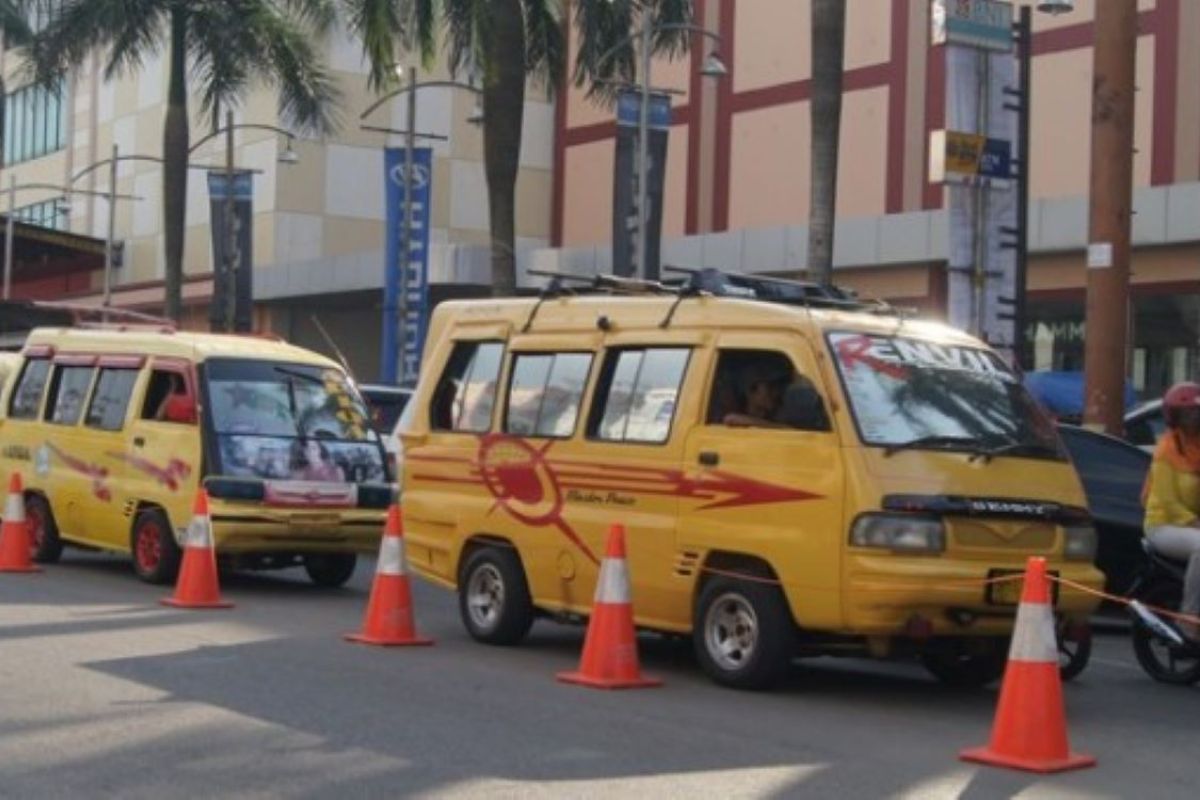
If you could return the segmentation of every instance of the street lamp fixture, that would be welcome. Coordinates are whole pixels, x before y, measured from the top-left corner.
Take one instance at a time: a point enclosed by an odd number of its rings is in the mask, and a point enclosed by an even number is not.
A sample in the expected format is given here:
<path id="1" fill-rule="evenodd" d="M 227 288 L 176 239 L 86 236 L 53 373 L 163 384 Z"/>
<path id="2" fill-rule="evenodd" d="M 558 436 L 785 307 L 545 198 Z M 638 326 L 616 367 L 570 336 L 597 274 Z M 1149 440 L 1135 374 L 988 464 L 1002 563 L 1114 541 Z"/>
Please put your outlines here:
<path id="1" fill-rule="evenodd" d="M 1074 0 L 1039 0 L 1037 7 L 1039 11 L 1056 15 L 1073 11 L 1074 7 Z"/>
<path id="2" fill-rule="evenodd" d="M 294 165 L 299 163 L 300 159 L 299 155 L 294 148 L 294 142 L 293 137 L 289 136 L 284 151 L 278 156 L 278 162 L 287 165 Z"/>
<path id="3" fill-rule="evenodd" d="M 707 77 L 721 78 L 728 75 L 728 69 L 723 61 L 715 51 L 708 55 L 704 61 L 700 70 L 701 75 Z"/>
<path id="4" fill-rule="evenodd" d="M 663 31 L 678 30 L 687 31 L 713 40 L 719 49 L 723 41 L 719 34 L 697 25 L 686 23 L 674 23 L 656 24 L 651 20 L 646 20 L 640 29 L 625 37 L 598 58 L 596 62 L 597 70 L 601 69 L 622 49 L 636 40 L 640 43 L 641 68 L 639 78 L 640 105 L 638 135 L 637 183 L 638 187 L 637 216 L 637 269 L 645 280 L 654 280 L 658 279 L 657 264 L 652 271 L 647 261 L 648 231 L 648 168 L 649 164 L 648 143 L 651 82 L 650 77 L 654 35 Z M 705 58 L 700 70 L 701 75 L 711 77 L 722 77 L 728 75 L 728 69 L 714 50 Z"/>
<path id="5" fill-rule="evenodd" d="M 483 108 L 481 104 L 477 102 L 472 112 L 466 119 L 467 123 L 476 126 L 481 126 L 484 122 L 485 118 Z"/>

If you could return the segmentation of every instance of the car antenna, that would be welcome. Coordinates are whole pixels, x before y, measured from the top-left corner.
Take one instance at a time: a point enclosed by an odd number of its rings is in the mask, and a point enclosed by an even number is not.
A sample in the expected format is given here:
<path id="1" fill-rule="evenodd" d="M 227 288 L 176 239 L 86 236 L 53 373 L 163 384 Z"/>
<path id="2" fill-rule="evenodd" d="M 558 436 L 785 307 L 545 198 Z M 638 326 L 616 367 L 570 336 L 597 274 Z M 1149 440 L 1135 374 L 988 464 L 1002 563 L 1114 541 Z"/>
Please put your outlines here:
<path id="1" fill-rule="evenodd" d="M 348 361 L 342 352 L 338 347 L 335 341 L 320 321 L 316 314 L 311 314 L 310 318 L 327 343 L 334 352 L 338 360 L 347 374 L 357 383 L 357 379 Z"/>

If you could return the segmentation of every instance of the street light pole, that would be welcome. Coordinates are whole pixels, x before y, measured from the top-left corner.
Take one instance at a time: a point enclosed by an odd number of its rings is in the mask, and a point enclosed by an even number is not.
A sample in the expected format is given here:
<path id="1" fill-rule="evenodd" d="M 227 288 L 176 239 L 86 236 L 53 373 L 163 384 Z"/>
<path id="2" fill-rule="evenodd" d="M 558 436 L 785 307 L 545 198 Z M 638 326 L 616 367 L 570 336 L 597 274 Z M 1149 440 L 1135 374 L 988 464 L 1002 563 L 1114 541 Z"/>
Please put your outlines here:
<path id="1" fill-rule="evenodd" d="M 3 297 L 5 301 L 10 300 L 13 263 L 13 241 L 15 233 L 14 216 L 15 212 L 16 176 L 10 172 L 9 179 L 8 202 L 8 210 L 6 216 L 6 233 L 3 288 Z"/>
<path id="2" fill-rule="evenodd" d="M 238 267 L 236 254 L 237 238 L 234 229 L 235 212 L 234 207 L 234 118 L 232 110 L 227 110 L 225 130 L 226 146 L 225 178 L 225 192 L 223 206 L 225 221 L 225 266 L 224 327 L 226 331 L 233 332 L 236 328 L 237 288 L 236 284 Z"/>
<path id="3" fill-rule="evenodd" d="M 641 35 L 641 54 L 642 60 L 638 147 L 638 227 L 637 268 L 644 280 L 658 280 L 657 269 L 651 270 L 647 261 L 649 216 L 647 207 L 648 201 L 648 142 L 649 126 L 651 51 L 653 25 L 647 19 L 642 26 Z"/>
<path id="4" fill-rule="evenodd" d="M 112 273 L 114 266 L 114 249 L 116 216 L 118 157 L 118 145 L 114 142 L 112 146 L 112 156 L 109 168 L 108 217 L 107 226 L 107 233 L 105 243 L 105 260 L 103 280 L 103 305 L 106 310 L 109 306 L 111 301 Z"/>

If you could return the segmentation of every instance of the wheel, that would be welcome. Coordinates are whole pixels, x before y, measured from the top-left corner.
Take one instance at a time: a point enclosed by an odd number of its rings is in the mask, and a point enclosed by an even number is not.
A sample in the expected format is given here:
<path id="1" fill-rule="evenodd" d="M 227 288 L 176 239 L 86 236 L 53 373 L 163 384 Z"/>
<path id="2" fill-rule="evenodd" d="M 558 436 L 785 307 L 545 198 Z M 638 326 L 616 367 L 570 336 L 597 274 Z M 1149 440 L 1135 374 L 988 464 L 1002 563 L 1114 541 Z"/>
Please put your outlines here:
<path id="1" fill-rule="evenodd" d="M 138 513 L 131 532 L 131 553 L 135 572 L 142 581 L 153 584 L 168 584 L 174 582 L 177 576 L 182 554 L 166 515 L 161 509 L 151 508 Z"/>
<path id="2" fill-rule="evenodd" d="M 945 685 L 958 688 L 977 688 L 988 685 L 1000 678 L 1003 674 L 1007 659 L 1007 638 L 1000 637 L 956 639 L 938 642 L 920 655 L 924 666 L 931 674 Z"/>
<path id="3" fill-rule="evenodd" d="M 1057 636 L 1060 674 L 1061 680 L 1070 681 L 1083 672 L 1089 661 L 1092 648 L 1092 633 L 1090 627 L 1085 625 L 1075 625 L 1065 620 L 1058 624 Z"/>
<path id="4" fill-rule="evenodd" d="M 528 632 L 534 620 L 534 611 L 523 567 L 515 550 L 486 546 L 472 552 L 463 566 L 459 583 L 459 602 L 460 616 L 469 634 L 478 641 L 496 645 L 513 645 L 519 643 Z"/>
<path id="5" fill-rule="evenodd" d="M 25 497 L 25 512 L 32 545 L 31 558 L 38 563 L 55 563 L 60 559 L 63 548 L 58 529 L 48 502 L 41 495 L 31 494 Z"/>
<path id="6" fill-rule="evenodd" d="M 1163 641 L 1148 630 L 1145 625 L 1135 620 L 1132 630 L 1132 643 L 1136 658 L 1145 672 L 1156 681 L 1174 685 L 1190 685 L 1200 681 L 1200 648 L 1195 645 L 1180 647 Z M 1175 584 L 1164 584 L 1151 587 L 1141 600 L 1148 606 L 1170 609 L 1178 608 L 1181 597 L 1181 587 Z"/>
<path id="7" fill-rule="evenodd" d="M 782 593 L 778 587 L 724 578 L 715 578 L 705 584 L 697 600 L 694 616 L 693 646 L 702 668 L 716 683 L 733 688 L 757 690 L 769 688 L 787 673 L 795 650 L 795 625 Z"/>
<path id="8" fill-rule="evenodd" d="M 334 553 L 336 554 L 311 554 L 303 556 L 303 566 L 310 579 L 315 585 L 326 588 L 337 588 L 343 586 L 352 576 L 356 568 L 357 558 L 355 554 Z"/>

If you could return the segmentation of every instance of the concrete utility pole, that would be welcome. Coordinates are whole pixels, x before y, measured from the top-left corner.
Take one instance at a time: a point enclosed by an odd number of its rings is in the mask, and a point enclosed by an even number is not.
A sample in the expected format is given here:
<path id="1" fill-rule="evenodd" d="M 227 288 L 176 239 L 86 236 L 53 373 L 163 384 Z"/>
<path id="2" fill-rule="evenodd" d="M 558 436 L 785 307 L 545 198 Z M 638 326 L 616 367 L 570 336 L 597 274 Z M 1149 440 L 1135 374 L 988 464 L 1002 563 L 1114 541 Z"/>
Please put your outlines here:
<path id="1" fill-rule="evenodd" d="M 1136 0 L 1106 0 L 1095 4 L 1093 84 L 1089 200 L 1089 236 L 1086 310 L 1084 423 L 1118 435 L 1122 432 L 1127 361 L 1127 344 L 1129 321 L 1129 291 L 1135 74 L 1138 25 Z"/>

